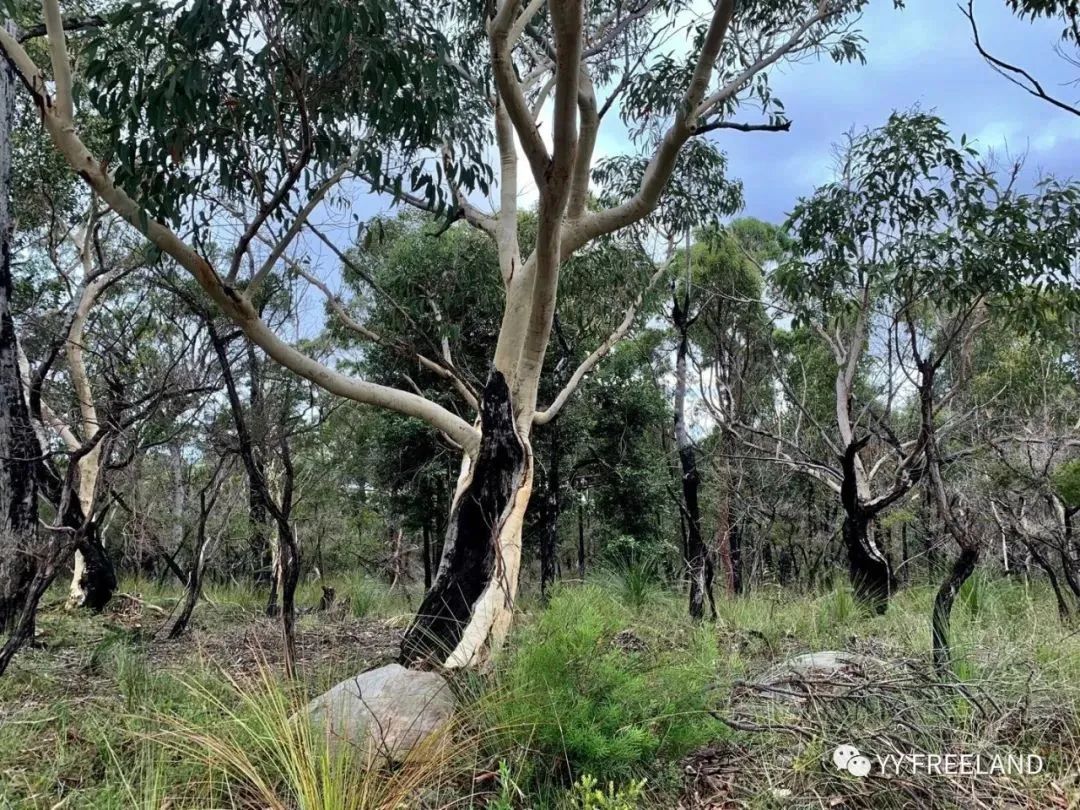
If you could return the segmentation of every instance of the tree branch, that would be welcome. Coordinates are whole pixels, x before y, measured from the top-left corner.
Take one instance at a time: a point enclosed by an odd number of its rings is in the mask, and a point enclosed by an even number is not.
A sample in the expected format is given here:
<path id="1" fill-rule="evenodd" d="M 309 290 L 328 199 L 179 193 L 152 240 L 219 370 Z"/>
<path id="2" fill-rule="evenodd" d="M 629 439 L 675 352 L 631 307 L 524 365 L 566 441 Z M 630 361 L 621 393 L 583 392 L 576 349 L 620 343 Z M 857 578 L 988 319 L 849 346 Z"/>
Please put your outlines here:
<path id="1" fill-rule="evenodd" d="M 634 322 L 638 309 L 646 296 L 670 268 L 670 260 L 661 264 L 650 278 L 646 286 L 635 298 L 625 312 L 623 320 L 613 332 L 580 364 L 564 387 L 546 410 L 534 414 L 533 423 L 540 425 L 550 422 L 559 412 L 587 374 L 626 336 Z"/>
<path id="2" fill-rule="evenodd" d="M 115 184 L 105 165 L 91 154 L 77 134 L 71 121 L 63 118 L 48 95 L 44 78 L 24 49 L 9 32 L 0 27 L 0 47 L 41 110 L 43 123 L 54 145 L 76 172 L 119 216 L 144 235 L 160 250 L 171 257 L 194 277 L 207 295 L 258 345 L 275 361 L 330 392 L 358 402 L 385 408 L 420 419 L 445 432 L 474 455 L 479 445 L 479 431 L 440 405 L 410 393 L 345 375 L 309 357 L 277 336 L 259 317 L 252 304 L 221 279 L 210 263 L 184 242 L 167 226 L 151 217 L 139 204 Z M 61 25 L 50 25 L 50 46 L 61 71 L 71 77 Z M 45 0 L 46 7 L 52 6 L 59 21 L 55 0 Z"/>

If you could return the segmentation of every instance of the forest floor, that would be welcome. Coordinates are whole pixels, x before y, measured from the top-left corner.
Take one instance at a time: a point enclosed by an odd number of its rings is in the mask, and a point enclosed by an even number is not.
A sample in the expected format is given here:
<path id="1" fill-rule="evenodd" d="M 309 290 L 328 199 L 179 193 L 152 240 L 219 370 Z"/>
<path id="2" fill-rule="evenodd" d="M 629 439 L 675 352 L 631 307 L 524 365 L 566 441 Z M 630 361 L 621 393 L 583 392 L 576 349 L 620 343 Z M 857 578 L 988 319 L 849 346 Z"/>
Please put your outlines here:
<path id="1" fill-rule="evenodd" d="M 35 646 L 21 653 L 0 683 L 0 808 L 179 808 L 183 807 L 318 808 L 472 807 L 625 810 L 635 807 L 694 808 L 1080 807 L 1080 628 L 1061 625 L 1047 593 L 1019 581 L 975 579 L 954 609 L 954 674 L 935 678 L 928 664 L 930 585 L 904 589 L 883 617 L 862 612 L 846 590 L 814 595 L 769 589 L 718 604 L 718 620 L 696 625 L 684 617 L 683 596 L 633 576 L 607 575 L 561 588 L 543 611 L 527 597 L 511 643 L 492 674 L 455 681 L 464 706 L 456 744 L 438 761 L 389 769 L 339 768 L 288 720 L 297 706 L 342 679 L 392 660 L 409 614 L 408 603 L 368 581 L 338 583 L 341 605 L 327 614 L 305 609 L 296 628 L 301 683 L 282 684 L 278 624 L 262 615 L 260 597 L 239 589 L 210 587 L 184 639 L 153 639 L 180 593 L 128 581 L 103 615 L 66 612 L 56 590 L 42 611 Z M 866 778 L 836 769 L 831 756 L 838 745 L 857 746 L 875 765 Z M 902 754 L 955 756 L 937 770 L 908 761 L 895 774 L 875 758 Z M 839 666 L 792 673 L 797 656 L 820 651 L 844 652 Z M 317 587 L 304 587 L 297 604 L 315 605 Z M 997 755 L 1011 773 L 988 773 Z"/>

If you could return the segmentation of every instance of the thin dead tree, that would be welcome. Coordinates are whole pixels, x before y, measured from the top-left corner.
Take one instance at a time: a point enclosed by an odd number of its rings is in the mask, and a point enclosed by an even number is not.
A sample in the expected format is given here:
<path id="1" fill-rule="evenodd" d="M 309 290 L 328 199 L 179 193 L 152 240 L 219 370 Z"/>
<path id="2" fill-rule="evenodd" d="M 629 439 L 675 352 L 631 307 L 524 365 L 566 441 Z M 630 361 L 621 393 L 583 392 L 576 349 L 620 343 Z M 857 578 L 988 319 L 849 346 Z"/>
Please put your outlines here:
<path id="1" fill-rule="evenodd" d="M 191 552 L 191 561 L 187 571 L 183 598 L 178 605 L 180 611 L 162 627 L 161 633 L 166 638 L 172 640 L 184 635 L 202 592 L 203 579 L 206 563 L 224 528 L 220 529 L 217 535 L 212 537 L 208 531 L 208 523 L 229 472 L 228 456 L 222 455 L 218 459 L 206 483 L 198 492 L 199 507 L 195 527 L 195 535 Z"/>

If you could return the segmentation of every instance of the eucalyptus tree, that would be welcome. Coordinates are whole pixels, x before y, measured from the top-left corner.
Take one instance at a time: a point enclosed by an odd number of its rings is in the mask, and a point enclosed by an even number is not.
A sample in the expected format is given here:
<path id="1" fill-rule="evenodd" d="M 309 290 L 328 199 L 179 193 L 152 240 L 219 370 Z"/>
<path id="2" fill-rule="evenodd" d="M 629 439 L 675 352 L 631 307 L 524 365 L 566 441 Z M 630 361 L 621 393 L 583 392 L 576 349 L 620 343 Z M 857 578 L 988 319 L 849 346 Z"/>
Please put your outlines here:
<path id="1" fill-rule="evenodd" d="M 1029 189 L 1020 189 L 1019 167 L 1000 174 L 979 160 L 977 151 L 962 138 L 957 144 L 936 117 L 917 112 L 893 115 L 884 126 L 853 139 L 842 157 L 840 178 L 797 205 L 790 223 L 801 254 L 783 267 L 777 278 L 785 297 L 833 354 L 835 361 L 835 421 L 828 439 L 840 463 L 803 464 L 803 469 L 825 481 L 839 496 L 845 512 L 844 537 L 857 594 L 882 611 L 894 581 L 886 554 L 874 537 L 872 521 L 924 478 L 946 528 L 961 550 L 934 603 L 935 660 L 941 667 L 948 657 L 947 631 L 952 602 L 979 557 L 975 534 L 959 513 L 944 472 L 958 453 L 947 450 L 947 438 L 965 418 L 957 409 L 958 395 L 969 382 L 965 373 L 940 374 L 943 364 L 990 318 L 1026 317 L 1027 285 L 1068 286 L 1075 272 L 1080 194 L 1076 188 L 1047 178 Z M 873 358 L 880 391 L 861 400 L 855 384 L 859 368 Z M 918 403 L 918 420 L 898 420 L 899 411 L 913 401 Z M 888 481 L 884 488 L 874 482 L 884 472 Z"/>
<path id="2" fill-rule="evenodd" d="M 724 590 L 731 596 L 742 590 L 742 561 L 736 513 L 738 463 L 735 459 L 735 425 L 746 421 L 772 398 L 772 373 L 769 341 L 771 326 L 764 298 L 765 266 L 780 258 L 785 237 L 777 227 L 752 219 L 738 219 L 722 230 L 711 229 L 699 234 L 691 253 L 693 283 L 697 286 L 700 305 L 691 339 L 697 350 L 696 365 L 700 399 L 717 426 L 709 458 L 711 471 L 710 482 L 716 502 L 712 549 L 722 574 Z"/>
<path id="3" fill-rule="evenodd" d="M 820 54 L 842 61 L 860 58 L 860 38 L 850 25 L 865 0 L 710 4 L 702 17 L 689 4 L 646 3 L 640 6 L 562 0 L 455 5 L 453 19 L 441 19 L 425 4 L 254 3 L 244 0 L 122 4 L 98 35 L 85 75 L 93 98 L 112 129 L 116 149 L 109 156 L 90 153 L 74 116 L 72 67 L 59 2 L 43 0 L 51 70 L 49 80 L 14 38 L 0 34 L 0 46 L 41 111 L 45 131 L 76 172 L 121 216 L 191 273 L 211 299 L 271 358 L 335 394 L 427 421 L 462 448 L 464 457 L 439 574 L 403 644 L 403 660 L 412 664 L 435 656 L 451 667 L 482 664 L 501 643 L 510 623 L 518 576 L 522 520 L 532 489 L 531 430 L 553 419 L 583 378 L 612 347 L 607 340 L 588 355 L 548 408 L 538 405 L 539 382 L 551 334 L 561 267 L 566 259 L 603 237 L 640 221 L 656 208 L 688 142 L 710 149 L 703 135 L 727 128 L 756 128 L 730 119 L 746 99 L 763 103 L 775 129 L 781 116 L 766 79 L 770 67 Z M 261 320 L 252 302 L 259 287 L 310 224 L 321 199 L 347 177 L 358 176 L 399 201 L 448 211 L 491 236 L 497 247 L 504 306 L 490 373 L 478 398 L 478 423 L 414 393 L 345 375 L 286 343 Z M 631 196 L 595 211 L 587 206 L 600 121 L 617 108 L 644 154 L 622 164 L 638 180 Z M 518 141 L 538 202 L 535 245 L 526 257 L 518 230 Z M 498 211 L 489 215 L 467 196 L 473 187 L 485 192 L 494 177 L 481 165 L 483 141 L 492 130 L 498 155 Z M 239 232 L 218 271 L 204 246 L 210 233 Z M 662 44 L 676 35 L 690 47 L 673 53 Z M 453 364 L 424 355 L 424 360 L 454 376 Z M 542 136 L 539 119 L 551 122 L 549 138 Z"/>
<path id="4" fill-rule="evenodd" d="M 296 270 L 327 293 L 331 344 L 357 350 L 348 358 L 349 367 L 381 384 L 403 384 L 458 413 L 468 416 L 498 337 L 501 298 L 495 245 L 482 233 L 462 222 L 449 226 L 428 216 L 408 214 L 369 225 L 364 242 L 343 257 L 342 278 L 351 295 L 342 300 L 302 266 Z M 632 241 L 616 236 L 599 241 L 592 249 L 567 261 L 562 274 L 562 288 L 553 325 L 556 344 L 548 361 L 549 372 L 541 382 L 541 396 L 554 398 L 589 348 L 606 339 L 629 337 L 635 324 L 652 308 L 661 273 Z M 422 534 L 429 547 L 431 528 L 443 532 L 445 515 L 433 514 L 432 505 L 448 504 L 453 494 L 457 463 L 453 448 L 434 431 L 388 413 L 376 418 L 380 425 L 370 466 L 390 519 L 401 519 L 408 530 Z M 533 500 L 526 515 L 525 536 L 537 538 L 542 595 L 554 580 L 558 566 L 560 515 L 576 485 L 595 464 L 599 440 L 592 414 L 599 377 L 584 383 L 585 392 L 538 432 L 534 446 L 538 454 L 536 481 L 543 498 Z M 461 384 L 414 360 L 416 340 L 453 362 Z M 647 293 L 637 308 L 625 314 L 616 338 L 610 338 L 610 313 L 643 285 Z M 527 211 L 521 215 L 521 231 L 526 245 L 534 237 L 536 217 Z M 635 352 L 640 371 L 649 369 L 647 356 Z M 610 459 L 612 474 L 621 472 L 618 455 Z"/>
<path id="5" fill-rule="evenodd" d="M 1080 426 L 1075 416 L 1080 405 L 1080 385 L 1076 376 L 1075 327 L 1076 314 L 1054 296 L 1031 291 L 1046 307 L 1044 316 L 1024 324 L 993 324 L 975 342 L 971 353 L 973 401 L 979 408 L 979 422 L 984 425 L 984 442 L 990 449 L 984 464 L 983 498 L 1001 533 L 1001 553 L 1005 570 L 1013 570 L 1027 556 L 1044 572 L 1056 596 L 1060 616 L 1067 619 L 1080 604 L 1080 544 L 1075 526 L 1080 509 Z"/>

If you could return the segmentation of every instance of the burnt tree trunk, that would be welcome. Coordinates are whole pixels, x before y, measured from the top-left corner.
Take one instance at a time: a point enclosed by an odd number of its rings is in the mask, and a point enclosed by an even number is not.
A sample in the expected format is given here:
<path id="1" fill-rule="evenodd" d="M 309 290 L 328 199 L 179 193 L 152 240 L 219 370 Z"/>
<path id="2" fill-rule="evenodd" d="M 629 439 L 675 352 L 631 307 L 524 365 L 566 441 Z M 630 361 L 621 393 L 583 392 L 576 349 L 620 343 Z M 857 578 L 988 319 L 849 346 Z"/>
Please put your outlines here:
<path id="1" fill-rule="evenodd" d="M 492 369 L 482 396 L 480 414 L 481 438 L 477 455 L 460 482 L 451 510 L 442 558 L 434 581 L 402 641 L 399 662 L 408 667 L 443 662 L 457 647 L 472 616 L 474 607 L 494 577 L 502 575 L 497 555 L 500 532 L 518 491 L 528 484 L 529 466 L 528 449 L 516 430 L 510 391 L 503 373 Z"/>
<path id="2" fill-rule="evenodd" d="M 583 581 L 586 573 L 586 553 L 584 523 L 584 506 L 579 502 L 577 513 L 578 519 L 578 537 L 577 560 L 578 578 Z"/>
<path id="3" fill-rule="evenodd" d="M 171 640 L 180 637 L 186 630 L 201 594 L 206 560 L 209 553 L 207 529 L 207 524 L 220 490 L 217 477 L 220 467 L 220 463 L 207 486 L 199 492 L 199 510 L 194 547 L 192 553 L 191 564 L 186 577 L 184 598 L 179 612 L 166 632 L 166 637 Z M 208 499 L 208 492 L 212 489 L 212 493 Z"/>
<path id="4" fill-rule="evenodd" d="M 272 585 L 270 605 L 276 605 L 276 588 L 280 584 L 280 610 L 274 610 L 281 616 L 284 650 L 283 661 L 286 675 L 291 678 L 295 676 L 295 621 L 294 598 L 299 576 L 299 555 L 290 520 L 293 493 L 294 473 L 287 440 L 283 433 L 278 444 L 284 473 L 282 491 L 279 502 L 272 497 L 264 471 L 256 458 L 254 446 L 234 377 L 225 339 L 218 334 L 211 317 L 204 315 L 208 335 L 215 351 L 221 370 L 237 435 L 238 450 L 250 482 L 257 488 L 261 500 L 273 519 L 278 534 L 277 543 L 279 574 Z"/>
<path id="5" fill-rule="evenodd" d="M 871 608 L 880 615 L 886 612 L 890 595 L 894 587 L 894 583 L 888 564 L 883 557 L 869 551 L 871 540 L 870 533 L 872 529 L 870 516 L 860 509 L 856 509 L 853 513 L 847 513 L 843 522 L 842 535 L 848 553 L 849 573 L 854 592 L 859 601 Z"/>
<path id="6" fill-rule="evenodd" d="M 1063 573 L 1069 588 L 1078 602 L 1080 602 L 1080 550 L 1074 529 L 1073 520 L 1080 510 L 1078 507 L 1064 507 L 1061 513 L 1063 536 L 1063 542 L 1060 555 Z"/>
<path id="7" fill-rule="evenodd" d="M 848 557 L 850 579 L 857 599 L 880 615 L 886 612 L 890 596 L 895 587 L 895 580 L 887 560 L 874 541 L 873 530 L 873 513 L 864 507 L 859 498 L 855 463 L 856 455 L 868 440 L 864 439 L 852 442 L 846 449 L 842 458 L 843 479 L 841 485 L 841 501 L 845 511 L 842 534 Z"/>
<path id="8" fill-rule="evenodd" d="M 731 559 L 732 581 L 733 594 L 744 594 L 743 560 L 743 538 L 741 529 L 734 515 L 733 511 L 729 506 L 728 519 L 728 534 Z"/>
<path id="9" fill-rule="evenodd" d="M 9 634 L 0 651 L 0 676 L 4 673 L 18 650 L 33 637 L 37 608 L 42 597 L 54 581 L 61 567 L 65 565 L 83 539 L 83 534 L 93 529 L 94 518 L 101 518 L 100 513 L 86 520 L 72 531 L 53 531 L 46 542 L 37 551 L 33 573 L 27 584 L 21 605 L 8 623 Z M 75 512 L 81 514 L 78 504 L 78 460 L 93 449 L 97 442 L 104 440 L 106 431 L 102 430 L 96 437 L 70 456 L 68 467 L 62 477 L 55 466 L 45 459 L 39 459 L 37 468 L 43 488 L 50 490 L 48 494 L 56 498 L 57 510 L 62 516 L 72 514 L 71 507 L 75 503 Z"/>
<path id="10" fill-rule="evenodd" d="M 0 67 L 0 632 L 10 632 L 15 629 L 35 575 L 37 545 L 37 487 L 36 470 L 41 450 L 28 410 L 19 369 L 16 336 L 12 315 L 11 241 L 14 224 L 11 209 L 11 125 L 14 111 L 13 78 L 10 66 L 5 62 Z"/>
<path id="11" fill-rule="evenodd" d="M 262 388 L 262 378 L 260 362 L 253 343 L 245 339 L 246 360 L 249 378 L 249 400 L 250 424 L 248 438 L 255 474 L 248 473 L 248 513 L 250 565 L 254 584 L 258 587 L 271 586 L 267 609 L 268 615 L 276 615 L 276 573 L 272 568 L 267 505 L 264 491 L 258 481 L 265 482 L 266 436 L 267 429 Z"/>
<path id="12" fill-rule="evenodd" d="M 963 547 L 935 596 L 932 615 L 932 653 L 935 669 L 939 672 L 945 672 L 949 669 L 951 656 L 950 641 L 951 612 L 955 599 L 964 583 L 970 578 L 977 564 L 979 555 L 977 546 Z"/>
<path id="13" fill-rule="evenodd" d="M 114 566 L 103 545 L 98 525 L 94 522 L 90 522 L 87 529 L 82 533 L 76 547 L 83 557 L 84 565 L 79 583 L 86 597 L 80 606 L 97 613 L 104 609 L 119 585 Z M 86 520 L 79 505 L 75 504 L 63 524 L 72 532 Z"/>
<path id="14" fill-rule="evenodd" d="M 431 531 L 429 522 L 425 520 L 422 529 L 422 544 L 423 564 L 424 584 L 425 594 L 431 587 L 432 581 L 431 546 Z"/>
<path id="15" fill-rule="evenodd" d="M 975 570 L 980 554 L 979 540 L 971 532 L 969 518 L 957 513 L 957 507 L 947 491 L 942 471 L 943 465 L 937 441 L 934 404 L 934 381 L 937 368 L 945 354 L 940 354 L 937 360 L 921 357 L 918 351 L 914 327 L 909 327 L 912 335 L 912 352 L 920 374 L 919 393 L 921 428 L 925 449 L 925 469 L 938 509 L 940 520 L 959 547 L 960 551 L 936 595 L 931 615 L 932 657 L 935 670 L 942 676 L 951 670 L 950 632 L 952 607 L 959 591 Z"/>
<path id="16" fill-rule="evenodd" d="M 689 615 L 697 620 L 704 617 L 706 597 L 712 605 L 708 555 L 702 536 L 699 497 L 700 477 L 697 466 L 696 452 L 686 424 L 685 405 L 687 386 L 687 366 L 689 350 L 689 294 L 685 293 L 681 303 L 677 291 L 674 296 L 672 315 L 679 337 L 676 358 L 676 382 L 674 398 L 674 434 L 681 471 L 681 484 L 686 523 L 686 561 L 689 583 Z"/>
<path id="17" fill-rule="evenodd" d="M 299 549 L 291 521 L 291 515 L 295 475 L 287 439 L 283 434 L 280 439 L 279 448 L 284 473 L 282 493 L 280 503 L 274 504 L 272 511 L 278 531 L 278 550 L 280 571 L 281 611 L 285 671 L 289 678 L 296 678 L 295 619 L 295 594 L 300 575 L 300 562 Z"/>
<path id="18" fill-rule="evenodd" d="M 1054 593 L 1060 620 L 1064 623 L 1069 621 L 1071 612 L 1053 567 L 1049 560 L 1040 553 L 1034 544 L 1025 538 L 1022 534 L 1018 534 L 1019 538 L 1035 562 L 1045 573 Z M 1068 578 L 1067 568 L 1065 573 Z"/>
<path id="19" fill-rule="evenodd" d="M 560 455 L 558 417 L 551 421 L 549 428 L 551 437 L 550 454 L 545 491 L 545 500 L 543 509 L 544 521 L 540 541 L 540 575 L 541 599 L 546 602 L 549 595 L 549 590 L 557 575 L 557 560 L 559 540 L 558 535 L 558 524 L 560 513 Z"/>

